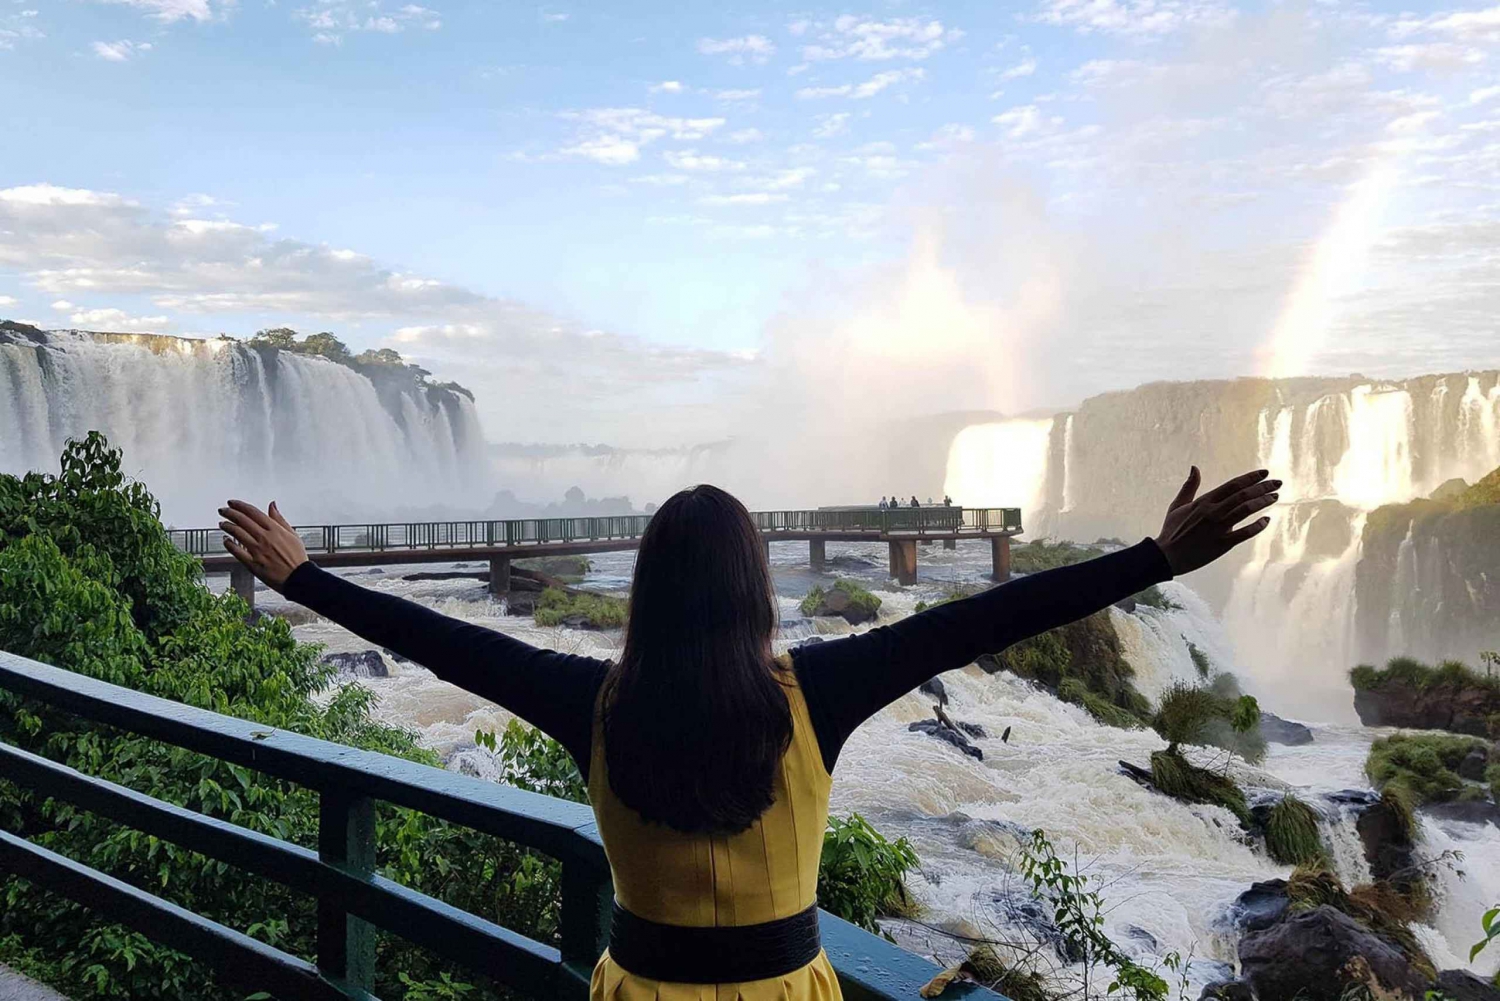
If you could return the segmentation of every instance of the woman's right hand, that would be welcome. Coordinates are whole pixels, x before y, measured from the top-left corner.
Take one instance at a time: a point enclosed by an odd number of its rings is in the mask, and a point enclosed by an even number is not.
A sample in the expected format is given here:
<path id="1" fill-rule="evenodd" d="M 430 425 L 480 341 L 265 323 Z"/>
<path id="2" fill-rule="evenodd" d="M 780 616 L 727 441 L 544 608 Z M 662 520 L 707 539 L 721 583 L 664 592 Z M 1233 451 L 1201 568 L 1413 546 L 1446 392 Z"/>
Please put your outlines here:
<path id="1" fill-rule="evenodd" d="M 219 508 L 222 519 L 218 526 L 225 532 L 224 547 L 259 579 L 278 592 L 293 571 L 308 559 L 302 540 L 280 513 L 276 503 L 272 502 L 267 513 L 244 501 L 229 500 L 226 507 Z"/>
<path id="2" fill-rule="evenodd" d="M 1201 497 L 1195 496 L 1202 478 L 1198 468 L 1193 466 L 1186 481 L 1169 507 L 1162 529 L 1156 540 L 1174 575 L 1179 576 L 1207 565 L 1267 528 L 1271 519 L 1264 517 L 1238 528 L 1239 522 L 1277 502 L 1281 481 L 1269 479 L 1266 469 L 1249 472 L 1229 480 Z"/>

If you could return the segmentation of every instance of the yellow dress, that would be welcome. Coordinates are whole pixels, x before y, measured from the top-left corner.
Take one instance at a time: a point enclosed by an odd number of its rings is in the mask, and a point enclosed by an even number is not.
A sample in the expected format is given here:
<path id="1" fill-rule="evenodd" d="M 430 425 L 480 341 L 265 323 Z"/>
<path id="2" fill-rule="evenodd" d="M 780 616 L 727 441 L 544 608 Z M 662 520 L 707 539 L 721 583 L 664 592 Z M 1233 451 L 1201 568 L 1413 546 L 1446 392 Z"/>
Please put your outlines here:
<path id="1" fill-rule="evenodd" d="M 793 717 L 793 736 L 774 781 L 774 803 L 748 830 L 729 836 L 686 834 L 646 821 L 615 797 L 609 786 L 601 723 L 595 716 L 588 787 L 600 834 L 612 869 L 616 899 L 625 910 L 655 923 L 695 927 L 720 927 L 758 924 L 792 916 L 813 905 L 832 778 L 825 769 L 807 707 L 787 656 L 777 660 Z M 832 1001 L 843 996 L 826 954 L 821 952 L 808 964 L 780 977 L 733 984 L 689 984 L 662 982 L 631 974 L 614 962 L 606 950 L 593 971 L 590 1001 Z"/>

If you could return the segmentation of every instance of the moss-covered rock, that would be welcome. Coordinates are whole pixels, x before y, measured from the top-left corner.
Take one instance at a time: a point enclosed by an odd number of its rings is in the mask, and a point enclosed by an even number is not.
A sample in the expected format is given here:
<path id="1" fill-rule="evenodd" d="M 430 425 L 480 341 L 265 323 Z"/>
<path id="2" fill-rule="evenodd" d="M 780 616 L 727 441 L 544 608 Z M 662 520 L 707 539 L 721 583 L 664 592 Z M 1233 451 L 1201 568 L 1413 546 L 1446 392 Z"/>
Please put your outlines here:
<path id="1" fill-rule="evenodd" d="M 541 594 L 534 607 L 534 619 L 538 626 L 570 626 L 576 628 L 606 629 L 623 627 L 627 618 L 627 604 L 625 600 L 609 596 L 582 592 L 571 592 L 558 588 L 547 588 Z"/>
<path id="2" fill-rule="evenodd" d="M 1500 677 L 1483 676 L 1459 661 L 1446 661 L 1434 667 L 1409 657 L 1398 657 L 1390 660 L 1383 670 L 1361 664 L 1349 673 L 1355 691 L 1354 706 L 1362 722 L 1371 726 L 1393 726 L 1427 730 L 1445 730 L 1480 737 L 1500 737 L 1500 733 L 1492 733 L 1491 721 L 1500 711 Z"/>
<path id="3" fill-rule="evenodd" d="M 980 657 L 980 666 L 992 672 L 1002 670 L 1038 683 L 1065 700 L 1084 706 L 1101 722 L 1108 725 L 1134 727 L 1144 726 L 1152 711 L 1149 701 L 1133 686 L 1134 671 L 1124 658 L 1119 640 L 1107 610 L 1020 642 L 997 654 Z M 1064 681 L 1073 681 L 1064 691 Z"/>
<path id="4" fill-rule="evenodd" d="M 1483 788 L 1469 785 L 1457 772 L 1465 760 L 1474 750 L 1489 753 L 1485 741 L 1463 736 L 1425 733 L 1421 734 L 1398 734 L 1377 740 L 1372 745 L 1366 763 L 1366 772 L 1378 789 L 1412 809 L 1431 803 L 1447 802 L 1458 798 L 1466 788 Z"/>
<path id="5" fill-rule="evenodd" d="M 804 616 L 840 616 L 852 625 L 874 620 L 877 616 L 882 603 L 881 599 L 855 581 L 840 579 L 827 589 L 816 585 L 804 598 L 799 608 Z"/>

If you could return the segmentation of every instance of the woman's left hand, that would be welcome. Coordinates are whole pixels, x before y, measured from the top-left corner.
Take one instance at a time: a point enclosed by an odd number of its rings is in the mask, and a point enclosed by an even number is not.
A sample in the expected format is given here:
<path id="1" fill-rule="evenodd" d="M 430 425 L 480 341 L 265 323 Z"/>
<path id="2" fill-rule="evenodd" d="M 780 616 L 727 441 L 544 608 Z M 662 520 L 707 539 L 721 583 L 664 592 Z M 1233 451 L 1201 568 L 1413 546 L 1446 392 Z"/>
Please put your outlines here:
<path id="1" fill-rule="evenodd" d="M 308 559 L 302 540 L 282 516 L 275 502 L 270 503 L 269 514 L 244 501 L 230 500 L 227 506 L 219 509 L 222 519 L 218 526 L 225 532 L 224 547 L 259 579 L 278 592 L 293 571 Z"/>

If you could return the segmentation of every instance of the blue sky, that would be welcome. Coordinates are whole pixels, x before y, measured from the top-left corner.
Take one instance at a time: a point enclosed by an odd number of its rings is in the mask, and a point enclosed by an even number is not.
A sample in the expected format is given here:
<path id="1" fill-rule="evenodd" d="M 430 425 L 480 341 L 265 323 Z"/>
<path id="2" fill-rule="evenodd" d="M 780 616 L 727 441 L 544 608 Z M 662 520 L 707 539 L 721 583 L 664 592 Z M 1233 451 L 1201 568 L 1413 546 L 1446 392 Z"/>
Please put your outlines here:
<path id="1" fill-rule="evenodd" d="M 1027 410 L 1152 378 L 1362 371 L 1377 375 L 1496 363 L 1493 292 L 1500 7 L 1326 2 L 1240 5 L 1214 0 L 1038 0 L 1019 3 L 868 4 L 848 9 L 758 5 L 400 3 L 395 0 L 0 0 L 0 296 L 0 314 L 56 326 L 244 336 L 267 324 L 333 330 L 356 347 L 390 345 L 474 388 L 492 438 L 678 444 L 730 434 L 761 412 L 815 414 L 830 403 L 880 412 L 881 385 L 904 384 L 903 408 Z"/>

